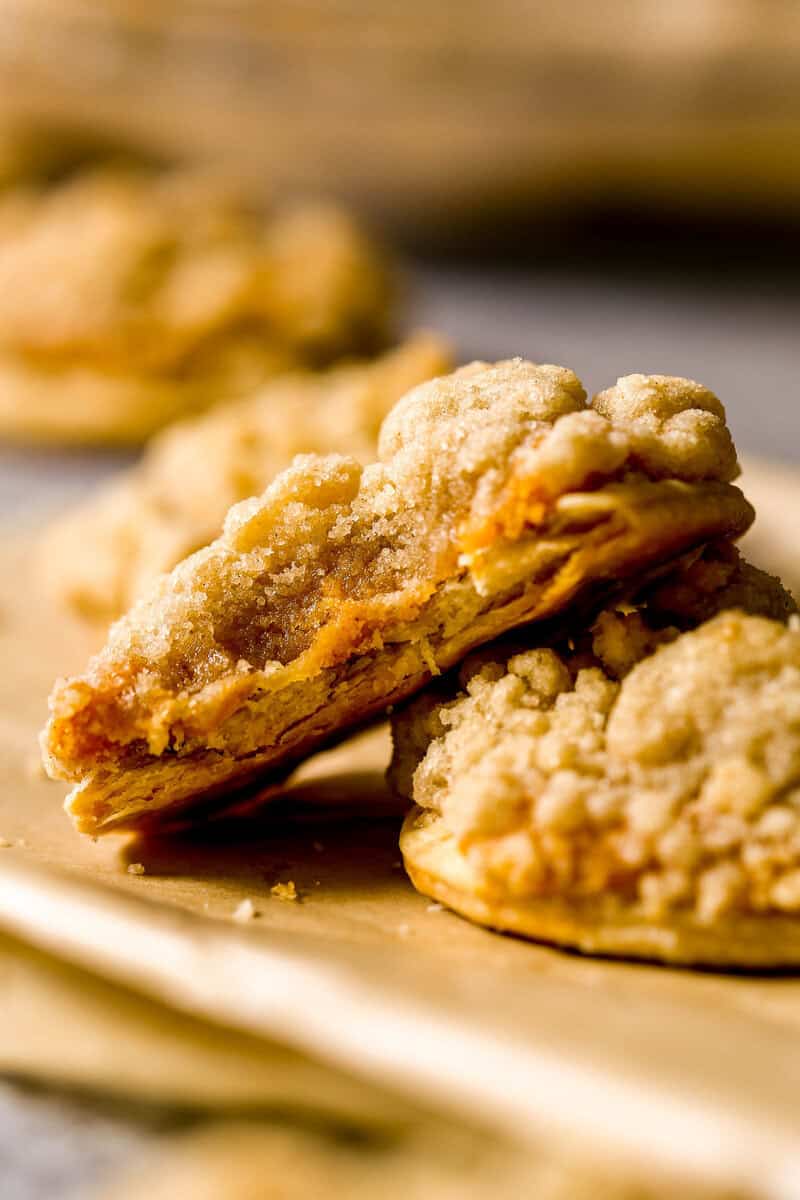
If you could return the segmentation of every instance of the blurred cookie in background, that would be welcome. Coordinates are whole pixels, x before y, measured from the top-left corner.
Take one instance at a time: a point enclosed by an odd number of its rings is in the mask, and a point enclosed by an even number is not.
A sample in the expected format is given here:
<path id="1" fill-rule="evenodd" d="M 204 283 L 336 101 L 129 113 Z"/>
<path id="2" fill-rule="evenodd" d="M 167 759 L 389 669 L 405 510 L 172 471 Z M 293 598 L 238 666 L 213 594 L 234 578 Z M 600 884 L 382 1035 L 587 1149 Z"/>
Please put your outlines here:
<path id="1" fill-rule="evenodd" d="M 137 443 L 178 417 L 246 393 L 281 371 L 298 366 L 323 366 L 343 355 L 372 352 L 386 344 L 390 322 L 389 269 L 367 236 L 341 210 L 320 204 L 290 207 L 261 218 L 217 178 L 200 172 L 113 168 L 82 172 L 54 186 L 12 188 L 0 198 L 0 435 L 10 439 L 70 443 Z"/>

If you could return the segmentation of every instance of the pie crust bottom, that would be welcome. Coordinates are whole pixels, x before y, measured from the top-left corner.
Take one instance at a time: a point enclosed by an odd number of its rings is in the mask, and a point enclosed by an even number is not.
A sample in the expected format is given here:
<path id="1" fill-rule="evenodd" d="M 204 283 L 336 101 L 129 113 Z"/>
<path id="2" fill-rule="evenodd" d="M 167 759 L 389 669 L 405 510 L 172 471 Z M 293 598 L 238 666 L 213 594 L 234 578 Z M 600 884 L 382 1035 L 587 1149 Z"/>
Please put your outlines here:
<path id="1" fill-rule="evenodd" d="M 646 916 L 638 905 L 619 895 L 607 894 L 597 897 L 514 897 L 488 893 L 439 815 L 415 806 L 406 819 L 399 843 L 408 875 L 418 891 L 476 923 L 499 932 L 509 933 L 587 954 L 676 964 L 733 969 L 784 969 L 800 965 L 800 919 L 777 914 L 729 913 L 711 923 L 704 923 L 689 912 L 674 911 L 655 920 Z"/>

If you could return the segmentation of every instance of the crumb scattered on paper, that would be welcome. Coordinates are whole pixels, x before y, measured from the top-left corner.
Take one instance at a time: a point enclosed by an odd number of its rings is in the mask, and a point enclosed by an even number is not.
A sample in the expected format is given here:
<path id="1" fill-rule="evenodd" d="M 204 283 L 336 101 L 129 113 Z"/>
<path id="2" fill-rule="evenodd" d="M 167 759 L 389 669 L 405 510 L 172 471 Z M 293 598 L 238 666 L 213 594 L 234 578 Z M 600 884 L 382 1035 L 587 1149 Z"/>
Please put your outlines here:
<path id="1" fill-rule="evenodd" d="M 432 913 L 443 911 L 443 905 L 439 903 L 432 903 L 427 906 L 426 911 Z"/>
<path id="2" fill-rule="evenodd" d="M 0 836 L 0 848 L 8 848 L 12 846 L 12 842 L 4 837 Z"/>
<path id="3" fill-rule="evenodd" d="M 28 843 L 25 838 L 17 838 L 15 844 L 18 848 L 26 849 L 28 847 Z"/>
<path id="4" fill-rule="evenodd" d="M 401 923 L 397 928 L 397 932 L 401 937 L 405 937 L 409 936 L 410 932 L 410 926 L 406 923 Z"/>
<path id="5" fill-rule="evenodd" d="M 233 913 L 233 920 L 242 923 L 246 923 L 254 919 L 257 914 L 252 900 L 248 897 L 241 901 Z"/>
<path id="6" fill-rule="evenodd" d="M 270 890 L 273 897 L 285 901 L 296 901 L 299 899 L 294 880 L 290 880 L 285 883 L 279 882 L 272 886 Z"/>
<path id="7" fill-rule="evenodd" d="M 129 863 L 127 867 L 127 873 L 136 876 L 141 876 L 145 874 L 145 868 L 143 864 L 139 862 Z"/>

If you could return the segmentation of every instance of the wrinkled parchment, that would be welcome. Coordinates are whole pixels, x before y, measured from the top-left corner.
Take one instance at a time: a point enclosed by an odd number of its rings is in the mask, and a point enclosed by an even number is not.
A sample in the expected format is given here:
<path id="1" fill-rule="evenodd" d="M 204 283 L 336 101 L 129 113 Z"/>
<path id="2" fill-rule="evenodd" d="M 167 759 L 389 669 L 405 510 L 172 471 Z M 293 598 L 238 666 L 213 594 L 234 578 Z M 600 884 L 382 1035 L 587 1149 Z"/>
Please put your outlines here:
<path id="1" fill-rule="evenodd" d="M 0 929 L 0 975 L 9 1001 L 0 1040 L 0 1069 L 99 1089 L 196 1105 L 304 1109 L 406 1130 L 428 1109 L 525 1141 L 565 1135 L 583 1147 L 682 1170 L 715 1185 L 784 1196 L 787 1176 L 800 1171 L 800 1118 L 796 1114 L 800 1064 L 789 1050 L 800 1026 L 800 980 L 728 977 L 588 960 L 478 930 L 415 894 L 403 876 L 396 844 L 398 820 L 381 782 L 388 751 L 385 730 L 370 732 L 308 764 L 284 798 L 254 815 L 212 826 L 201 836 L 91 842 L 78 838 L 61 811 L 63 788 L 44 779 L 37 767 L 35 739 L 52 679 L 85 661 L 88 635 L 47 609 L 30 580 L 25 542 L 0 541 L 0 825 Z M 779 530 L 786 514 L 786 562 L 794 563 L 792 537 L 800 547 L 800 487 L 789 495 L 784 478 L 771 493 L 768 471 L 757 480 L 769 537 L 750 534 L 757 562 L 760 537 L 773 570 L 781 556 Z M 272 889 L 293 883 L 298 899 L 282 899 Z"/>

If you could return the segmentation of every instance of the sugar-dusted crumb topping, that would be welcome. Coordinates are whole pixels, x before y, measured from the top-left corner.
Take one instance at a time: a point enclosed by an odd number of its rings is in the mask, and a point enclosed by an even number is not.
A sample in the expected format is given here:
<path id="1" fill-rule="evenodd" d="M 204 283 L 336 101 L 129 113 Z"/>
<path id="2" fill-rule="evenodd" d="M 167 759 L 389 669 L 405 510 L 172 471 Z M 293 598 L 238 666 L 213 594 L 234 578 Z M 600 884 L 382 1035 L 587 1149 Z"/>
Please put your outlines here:
<path id="1" fill-rule="evenodd" d="M 607 542 L 621 528 L 629 532 L 629 570 L 650 550 L 631 531 L 653 500 L 649 538 L 657 535 L 656 520 L 669 527 L 673 554 L 713 534 L 742 532 L 752 515 L 739 493 L 723 484 L 737 472 L 735 455 L 723 417 L 694 407 L 698 385 L 671 379 L 648 384 L 646 403 L 662 424 L 651 438 L 670 440 L 679 412 L 675 395 L 684 390 L 684 461 L 676 465 L 667 489 L 652 482 L 637 448 L 639 410 L 632 428 L 627 409 L 605 415 L 588 405 L 580 383 L 569 369 L 514 360 L 494 365 L 477 364 L 419 386 L 398 403 L 381 428 L 378 460 L 364 467 L 353 457 L 300 455 L 262 494 L 231 508 L 221 537 L 156 582 L 150 592 L 110 632 L 107 644 L 82 677 L 56 685 L 49 736 L 50 769 L 76 777 L 132 742 L 151 755 L 191 751 L 193 738 L 203 740 L 292 663 L 291 681 L 303 681 L 383 648 L 425 638 L 414 622 L 434 594 L 442 600 L 436 619 L 454 631 L 473 617 L 447 608 L 439 593 L 443 585 L 468 578 L 485 603 L 521 591 L 544 562 L 559 564 L 581 546 L 579 575 L 562 583 L 567 599 L 591 570 L 589 530 L 599 527 Z M 704 490 L 694 492 L 683 479 L 696 480 L 705 465 Z M 681 545 L 683 523 L 693 531 Z"/>
<path id="2" fill-rule="evenodd" d="M 323 372 L 297 372 L 268 383 L 252 397 L 227 404 L 205 415 L 173 425 L 150 443 L 141 462 L 83 505 L 56 522 L 45 535 L 39 558 L 51 592 L 79 611 L 96 619 L 110 619 L 124 611 L 153 579 L 217 537 L 231 505 L 261 492 L 299 452 L 342 451 L 367 462 L 374 457 L 381 422 L 394 403 L 413 386 L 451 368 L 449 348 L 439 336 L 422 332 L 373 362 L 340 365 Z"/>
<path id="3" fill-rule="evenodd" d="M 696 382 L 666 376 L 634 374 L 618 380 L 617 385 L 597 395 L 594 400 L 596 410 L 627 429 L 632 458 L 653 478 L 677 476 L 684 479 L 723 478 L 734 468 L 729 440 L 721 432 L 725 417 L 723 406 L 714 394 Z"/>
<path id="4" fill-rule="evenodd" d="M 590 896 L 613 891 L 640 902 L 650 917 L 681 907 L 709 922 L 728 910 L 800 911 L 800 623 L 779 583 L 737 559 L 733 550 L 720 548 L 647 591 L 637 604 L 604 610 L 587 634 L 554 644 L 488 648 L 461 668 L 462 692 L 423 695 L 394 718 L 395 756 L 392 772 L 396 788 L 441 816 L 489 892 L 513 896 Z M 723 611 L 692 630 L 696 613 L 706 617 L 713 604 Z M 757 617 L 728 607 L 730 602 L 746 605 Z"/>

